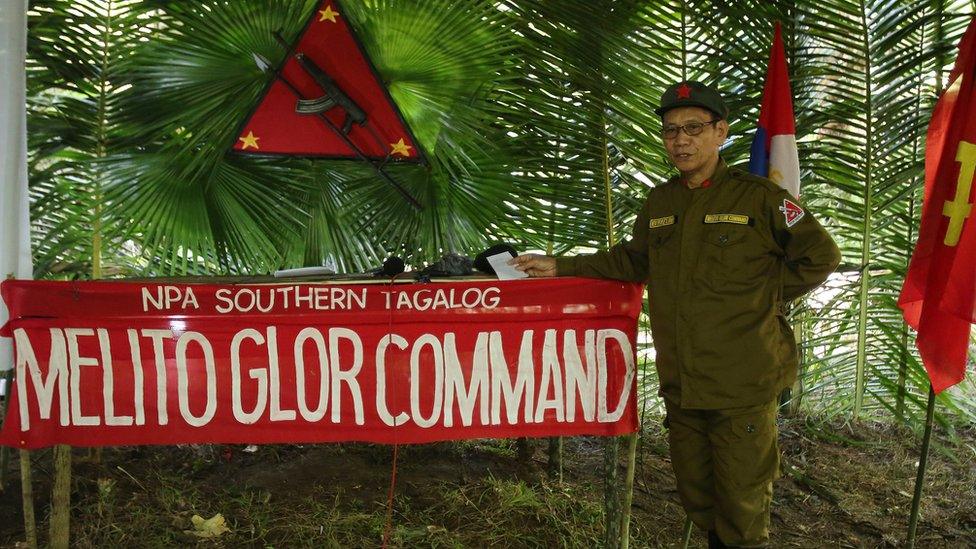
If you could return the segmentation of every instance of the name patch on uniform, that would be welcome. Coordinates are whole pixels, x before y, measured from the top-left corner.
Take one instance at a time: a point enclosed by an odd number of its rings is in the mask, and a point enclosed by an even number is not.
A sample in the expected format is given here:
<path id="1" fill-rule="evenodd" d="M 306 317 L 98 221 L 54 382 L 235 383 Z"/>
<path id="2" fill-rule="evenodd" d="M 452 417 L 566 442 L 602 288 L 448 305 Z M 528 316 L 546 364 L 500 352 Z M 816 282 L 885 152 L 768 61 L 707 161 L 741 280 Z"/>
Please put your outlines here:
<path id="1" fill-rule="evenodd" d="M 788 199 L 783 199 L 783 205 L 778 209 L 783 213 L 785 221 L 787 227 L 790 228 L 798 222 L 804 217 L 805 213 L 802 207 Z"/>
<path id="2" fill-rule="evenodd" d="M 676 215 L 672 215 L 670 216 L 655 218 L 650 219 L 649 226 L 650 229 L 666 226 L 674 225 L 676 221 Z"/>
<path id="3" fill-rule="evenodd" d="M 749 216 L 737 214 L 707 214 L 704 218 L 704 223 L 709 224 L 727 223 L 731 224 L 748 225 L 752 224 Z"/>

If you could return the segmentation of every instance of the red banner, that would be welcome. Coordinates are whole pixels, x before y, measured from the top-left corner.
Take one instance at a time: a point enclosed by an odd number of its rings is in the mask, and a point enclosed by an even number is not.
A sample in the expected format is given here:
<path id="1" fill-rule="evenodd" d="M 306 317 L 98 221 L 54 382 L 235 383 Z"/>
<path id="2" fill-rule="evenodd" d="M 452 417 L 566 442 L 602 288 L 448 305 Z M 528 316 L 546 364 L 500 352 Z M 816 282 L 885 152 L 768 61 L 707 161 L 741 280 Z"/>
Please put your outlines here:
<path id="1" fill-rule="evenodd" d="M 959 54 L 948 80 L 950 84 L 934 107 L 926 136 L 925 189 L 919 234 L 899 299 L 906 323 L 917 330 L 916 346 L 936 394 L 962 381 L 965 376 L 970 348 L 971 324 L 976 322 L 976 225 L 972 224 L 973 189 L 976 184 L 976 35 L 976 15 L 973 15 L 959 46 Z"/>
<path id="2" fill-rule="evenodd" d="M 473 281 L 421 284 L 300 284 L 232 285 L 100 282 L 5 281 L 1 290 L 12 316 L 1 335 L 14 338 L 16 377 L 0 444 L 34 449 L 62 443 L 77 446 L 201 443 L 284 443 L 346 441 L 409 443 L 471 438 L 622 434 L 636 430 L 635 339 L 642 289 L 636 284 L 586 279 L 560 278 L 516 281 Z"/>

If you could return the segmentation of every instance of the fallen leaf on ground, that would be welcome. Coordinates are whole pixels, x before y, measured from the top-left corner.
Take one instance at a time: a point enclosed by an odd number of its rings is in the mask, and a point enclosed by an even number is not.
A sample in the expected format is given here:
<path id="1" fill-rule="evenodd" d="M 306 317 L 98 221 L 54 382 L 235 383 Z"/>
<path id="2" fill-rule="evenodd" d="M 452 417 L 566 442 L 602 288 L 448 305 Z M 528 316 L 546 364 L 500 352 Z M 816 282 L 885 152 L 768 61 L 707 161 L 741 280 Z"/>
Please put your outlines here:
<path id="1" fill-rule="evenodd" d="M 202 538 L 215 538 L 230 530 L 226 525 L 225 518 L 219 513 L 208 519 L 205 519 L 198 515 L 194 515 L 190 518 L 194 528 L 193 530 L 186 530 L 183 532 Z"/>

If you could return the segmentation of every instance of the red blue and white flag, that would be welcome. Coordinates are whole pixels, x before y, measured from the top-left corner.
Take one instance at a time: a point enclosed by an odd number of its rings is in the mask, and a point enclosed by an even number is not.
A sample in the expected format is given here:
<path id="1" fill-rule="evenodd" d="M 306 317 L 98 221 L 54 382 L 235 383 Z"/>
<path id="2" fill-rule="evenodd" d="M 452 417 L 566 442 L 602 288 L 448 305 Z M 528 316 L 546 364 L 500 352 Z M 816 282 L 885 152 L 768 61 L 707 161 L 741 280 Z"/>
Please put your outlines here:
<path id="1" fill-rule="evenodd" d="M 780 25 L 777 21 L 764 88 L 758 127 L 751 148 L 749 171 L 754 174 L 767 177 L 790 192 L 795 197 L 799 195 L 799 165 L 795 134 L 795 127 L 791 93 L 784 46 L 781 34 Z"/>

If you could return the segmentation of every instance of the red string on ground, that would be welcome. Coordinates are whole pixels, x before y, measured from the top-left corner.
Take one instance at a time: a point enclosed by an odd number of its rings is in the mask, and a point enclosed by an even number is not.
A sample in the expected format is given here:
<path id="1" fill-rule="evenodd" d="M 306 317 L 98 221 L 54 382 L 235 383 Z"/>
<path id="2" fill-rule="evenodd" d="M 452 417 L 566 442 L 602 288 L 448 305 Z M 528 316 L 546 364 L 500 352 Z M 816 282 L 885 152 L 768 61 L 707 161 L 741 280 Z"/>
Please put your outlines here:
<path id="1" fill-rule="evenodd" d="M 397 429 L 399 425 L 394 414 L 393 439 L 393 447 L 390 484 L 388 491 L 386 525 L 385 523 L 382 545 L 383 549 L 388 547 L 390 537 L 392 533 L 392 519 L 393 513 L 397 471 L 398 455 L 398 450 Z M 395 294 L 393 289 L 396 279 L 404 273 L 400 273 L 390 279 L 391 298 L 390 303 L 390 312 L 387 338 L 392 339 L 393 331 L 393 318 L 396 301 Z M 394 395 L 398 394 L 396 391 L 396 375 L 394 375 L 390 383 L 390 387 Z"/>

